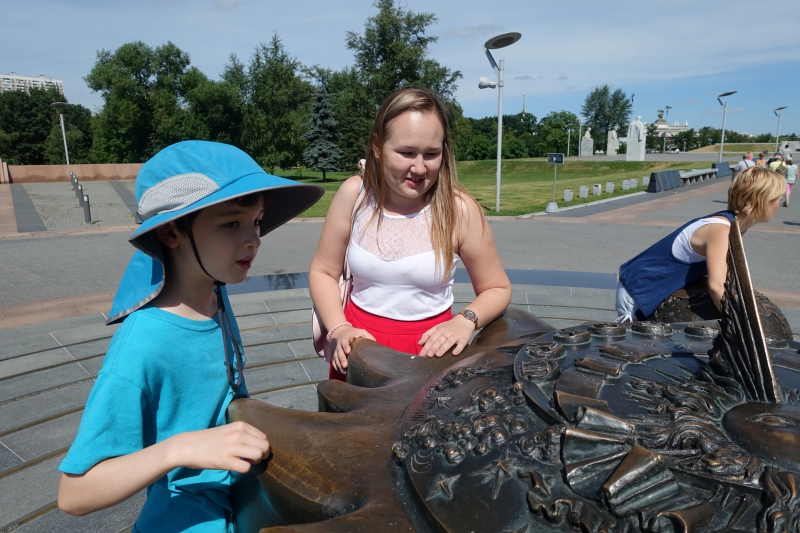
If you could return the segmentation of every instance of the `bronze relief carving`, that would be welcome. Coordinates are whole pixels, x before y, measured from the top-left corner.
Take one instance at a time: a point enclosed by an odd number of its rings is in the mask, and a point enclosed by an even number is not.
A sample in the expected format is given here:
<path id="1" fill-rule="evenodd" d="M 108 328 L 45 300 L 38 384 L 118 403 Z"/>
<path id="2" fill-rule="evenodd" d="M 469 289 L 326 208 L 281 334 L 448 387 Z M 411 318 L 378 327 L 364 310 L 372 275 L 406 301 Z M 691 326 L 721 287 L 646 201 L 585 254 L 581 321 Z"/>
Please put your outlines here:
<path id="1" fill-rule="evenodd" d="M 368 341 L 358 341 L 351 356 L 348 383 L 328 382 L 319 384 L 320 413 L 295 412 L 250 400 L 238 400 L 231 406 L 231 418 L 249 421 L 269 434 L 274 456 L 259 466 L 259 477 L 248 476 L 233 486 L 237 526 L 247 531 L 274 524 L 266 531 L 516 531 L 647 532 L 800 531 L 800 343 L 789 340 L 767 342 L 737 229 L 731 231 L 728 279 L 721 322 L 635 323 L 629 327 L 611 323 L 592 323 L 556 331 L 531 315 L 512 309 L 502 318 L 486 327 L 462 356 L 425 359 L 399 354 Z"/>

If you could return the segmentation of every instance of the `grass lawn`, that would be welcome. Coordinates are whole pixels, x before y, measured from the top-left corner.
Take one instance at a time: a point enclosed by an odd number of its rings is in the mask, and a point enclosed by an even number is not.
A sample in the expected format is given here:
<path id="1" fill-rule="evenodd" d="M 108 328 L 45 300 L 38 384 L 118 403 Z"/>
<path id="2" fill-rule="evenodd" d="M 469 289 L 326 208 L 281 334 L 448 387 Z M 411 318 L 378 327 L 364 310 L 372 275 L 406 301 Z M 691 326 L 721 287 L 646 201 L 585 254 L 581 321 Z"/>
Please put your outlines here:
<path id="1" fill-rule="evenodd" d="M 553 182 L 553 166 L 542 159 L 520 159 L 503 161 L 501 181 L 501 212 L 495 213 L 495 182 L 496 162 L 492 160 L 458 162 L 457 167 L 460 180 L 468 191 L 483 207 L 487 215 L 515 216 L 544 210 L 548 202 L 552 200 Z M 712 163 L 684 162 L 644 162 L 602 161 L 597 158 L 589 161 L 568 161 L 558 168 L 556 188 L 556 201 L 560 207 L 578 204 L 645 190 L 641 185 L 641 178 L 653 172 L 670 169 L 690 170 L 694 168 L 709 168 Z M 286 171 L 278 171 L 277 175 L 306 183 L 321 185 L 326 189 L 326 193 L 318 203 L 300 216 L 306 217 L 324 217 L 335 193 L 343 181 L 349 177 L 349 173 L 327 173 L 328 181 L 322 182 L 320 172 L 303 169 L 295 169 Z M 622 180 L 632 178 L 639 179 L 639 186 L 636 190 L 622 191 Z M 566 204 L 563 199 L 564 189 L 573 189 L 574 199 Z M 603 193 L 600 197 L 591 195 L 593 184 L 601 184 Z M 589 199 L 578 198 L 581 185 L 589 187 Z M 606 182 L 614 182 L 616 191 L 612 194 L 605 194 Z"/>
<path id="2" fill-rule="evenodd" d="M 775 143 L 728 143 L 726 142 L 723 148 L 724 150 L 724 155 L 743 155 L 745 152 L 750 151 L 756 156 L 764 150 L 771 154 L 775 147 Z M 693 153 L 711 153 L 719 154 L 719 145 L 712 145 L 704 147 L 689 151 Z"/>

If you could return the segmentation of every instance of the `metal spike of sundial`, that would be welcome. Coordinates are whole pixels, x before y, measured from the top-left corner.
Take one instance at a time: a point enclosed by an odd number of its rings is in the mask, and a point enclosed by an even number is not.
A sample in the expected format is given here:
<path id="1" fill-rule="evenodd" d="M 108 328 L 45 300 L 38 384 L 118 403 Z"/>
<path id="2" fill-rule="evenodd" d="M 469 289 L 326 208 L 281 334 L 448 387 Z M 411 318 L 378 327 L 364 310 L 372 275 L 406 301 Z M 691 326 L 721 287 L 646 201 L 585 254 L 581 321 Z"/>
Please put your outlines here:
<path id="1" fill-rule="evenodd" d="M 318 385 L 320 413 L 298 412 L 250 400 L 237 400 L 230 407 L 231 420 L 244 420 L 263 430 L 270 439 L 273 456 L 233 485 L 237 530 L 296 532 L 407 531 L 647 532 L 800 531 L 800 343 L 764 338 L 738 226 L 733 223 L 722 321 L 669 324 L 642 322 L 625 327 L 611 323 L 592 323 L 557 331 L 532 315 L 514 309 L 484 329 L 460 357 L 415 358 L 360 340 L 350 355 L 348 383 L 329 381 Z"/>

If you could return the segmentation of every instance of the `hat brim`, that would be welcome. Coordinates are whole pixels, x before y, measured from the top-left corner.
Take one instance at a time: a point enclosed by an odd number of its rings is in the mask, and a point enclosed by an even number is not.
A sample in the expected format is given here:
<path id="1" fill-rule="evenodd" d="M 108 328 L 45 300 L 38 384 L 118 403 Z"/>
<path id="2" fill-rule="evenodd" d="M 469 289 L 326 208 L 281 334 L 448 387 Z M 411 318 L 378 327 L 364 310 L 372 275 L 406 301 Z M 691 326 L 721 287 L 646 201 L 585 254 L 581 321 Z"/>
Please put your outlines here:
<path id="1" fill-rule="evenodd" d="M 164 266 L 163 249 L 152 230 L 160 226 L 210 206 L 238 198 L 252 193 L 269 192 L 270 200 L 260 225 L 263 236 L 305 211 L 323 196 L 325 189 L 320 186 L 303 184 L 267 174 L 262 171 L 246 175 L 221 189 L 183 208 L 157 214 L 145 220 L 128 240 L 138 249 L 128 265 L 119 286 L 106 323 L 111 324 L 121 321 L 128 315 L 153 300 L 162 290 L 164 283 Z"/>

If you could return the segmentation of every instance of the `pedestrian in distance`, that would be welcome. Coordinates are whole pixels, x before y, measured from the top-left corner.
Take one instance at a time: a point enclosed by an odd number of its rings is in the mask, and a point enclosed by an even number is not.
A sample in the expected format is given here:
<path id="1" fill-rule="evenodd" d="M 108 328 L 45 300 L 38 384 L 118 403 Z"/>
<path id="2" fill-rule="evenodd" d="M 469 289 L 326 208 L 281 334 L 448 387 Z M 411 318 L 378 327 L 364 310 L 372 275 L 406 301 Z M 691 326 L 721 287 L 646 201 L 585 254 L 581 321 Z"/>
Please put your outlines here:
<path id="1" fill-rule="evenodd" d="M 748 152 L 742 156 L 742 160 L 734 167 L 732 174 L 731 181 L 734 181 L 736 177 L 742 173 L 745 169 L 755 166 L 755 164 L 752 160 L 752 152 Z"/>
<path id="2" fill-rule="evenodd" d="M 784 207 L 790 207 L 790 197 L 793 186 L 795 184 L 798 174 L 798 166 L 794 164 L 793 160 L 790 155 L 786 162 L 786 188 L 784 198 Z"/>

